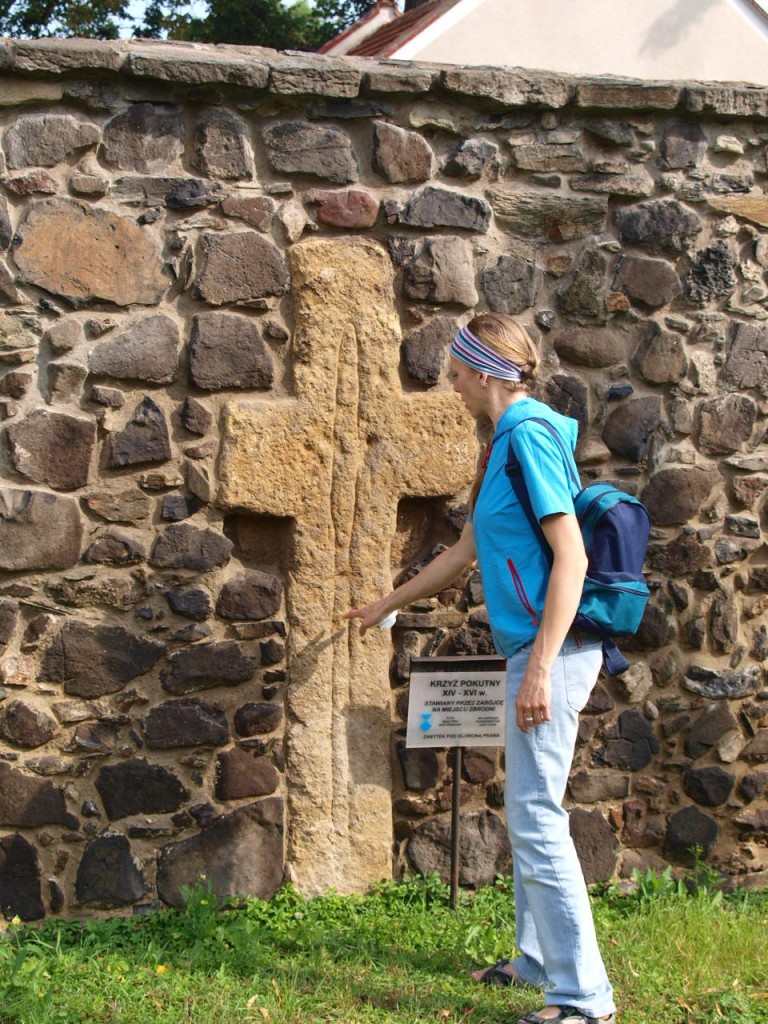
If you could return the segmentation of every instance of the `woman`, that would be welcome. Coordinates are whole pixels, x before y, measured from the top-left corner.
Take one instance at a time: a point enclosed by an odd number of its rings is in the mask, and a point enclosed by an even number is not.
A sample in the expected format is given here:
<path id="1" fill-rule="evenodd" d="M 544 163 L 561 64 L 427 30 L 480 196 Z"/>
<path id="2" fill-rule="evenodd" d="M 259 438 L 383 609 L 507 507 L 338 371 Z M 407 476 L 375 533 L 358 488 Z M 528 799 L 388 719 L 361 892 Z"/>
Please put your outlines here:
<path id="1" fill-rule="evenodd" d="M 562 804 L 576 741 L 579 712 L 585 705 L 601 666 L 600 640 L 576 636 L 571 631 L 587 566 L 580 529 L 573 510 L 573 487 L 561 447 L 545 427 L 530 417 L 548 420 L 571 451 L 576 444 L 576 424 L 530 396 L 540 357 L 526 331 L 509 316 L 481 313 L 458 332 L 450 348 L 452 386 L 474 418 L 489 416 L 495 429 L 470 499 L 470 514 L 459 540 L 403 585 L 381 599 L 346 614 L 349 619 L 359 619 L 361 635 L 397 609 L 442 590 L 478 558 L 495 646 L 507 659 L 506 814 L 513 851 L 518 957 L 474 974 L 477 980 L 543 988 L 546 1007 L 523 1017 L 517 1024 L 594 1024 L 597 1020 L 616 1024 L 612 991 L 597 945 L 587 891 Z M 546 554 L 512 488 L 505 469 L 510 444 L 519 463 L 533 508 L 552 553 Z"/>

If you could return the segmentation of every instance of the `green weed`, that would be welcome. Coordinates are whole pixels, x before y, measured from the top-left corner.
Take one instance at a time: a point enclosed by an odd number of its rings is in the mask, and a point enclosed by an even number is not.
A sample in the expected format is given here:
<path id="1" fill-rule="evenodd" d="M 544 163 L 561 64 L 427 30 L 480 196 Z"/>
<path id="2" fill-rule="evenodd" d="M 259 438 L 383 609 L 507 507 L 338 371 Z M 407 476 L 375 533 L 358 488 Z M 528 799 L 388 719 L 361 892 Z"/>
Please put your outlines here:
<path id="1" fill-rule="evenodd" d="M 184 892 L 185 908 L 138 917 L 81 922 L 51 920 L 39 928 L 11 925 L 0 943 L 0 1023 L 7 1024 L 317 1024 L 422 1024 L 426 1022 L 505 1024 L 542 1003 L 536 994 L 477 985 L 468 971 L 514 953 L 514 899 L 509 878 L 476 892 L 463 892 L 454 911 L 447 887 L 435 877 L 376 884 L 366 896 L 344 896 L 331 892 L 312 900 L 286 886 L 270 901 L 251 899 L 221 902 L 204 881 Z M 628 892 L 616 885 L 592 893 L 596 927 L 619 1002 L 621 1024 L 723 1024 L 768 1024 L 768 893 L 723 894 L 718 878 L 696 873 L 695 867 L 682 884 L 670 873 L 639 872 Z"/>

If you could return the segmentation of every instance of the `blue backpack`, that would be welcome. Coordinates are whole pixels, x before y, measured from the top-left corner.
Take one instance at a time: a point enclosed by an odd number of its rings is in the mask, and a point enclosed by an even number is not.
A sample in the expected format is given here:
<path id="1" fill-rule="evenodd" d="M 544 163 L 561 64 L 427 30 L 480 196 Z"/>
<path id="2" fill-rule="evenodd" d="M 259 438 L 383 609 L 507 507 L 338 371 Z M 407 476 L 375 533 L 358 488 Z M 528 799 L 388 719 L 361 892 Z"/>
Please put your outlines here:
<path id="1" fill-rule="evenodd" d="M 596 635 L 602 637 L 604 662 L 609 674 L 616 675 L 626 670 L 630 665 L 611 638 L 634 634 L 639 626 L 650 594 L 642 570 L 650 533 L 650 516 L 643 504 L 636 498 L 610 484 L 597 482 L 582 488 L 571 453 L 552 424 L 543 418 L 529 418 L 545 427 L 560 447 L 572 481 L 578 492 L 574 498 L 574 508 L 581 530 L 588 559 L 588 566 L 580 603 L 572 627 L 575 632 Z M 510 440 L 505 472 L 551 564 L 552 554 L 531 504 L 519 462 L 514 453 Z"/>

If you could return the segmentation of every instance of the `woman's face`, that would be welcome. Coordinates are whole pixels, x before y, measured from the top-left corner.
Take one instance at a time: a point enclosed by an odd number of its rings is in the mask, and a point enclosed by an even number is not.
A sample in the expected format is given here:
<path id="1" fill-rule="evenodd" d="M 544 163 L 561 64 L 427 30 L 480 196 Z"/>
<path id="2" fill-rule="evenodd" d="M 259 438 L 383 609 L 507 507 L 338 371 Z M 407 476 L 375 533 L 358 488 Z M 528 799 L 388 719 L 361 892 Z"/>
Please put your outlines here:
<path id="1" fill-rule="evenodd" d="M 476 419 L 487 414 L 487 388 L 482 386 L 483 375 L 455 358 L 451 356 L 449 376 L 452 382 L 453 390 L 458 394 L 471 416 Z"/>

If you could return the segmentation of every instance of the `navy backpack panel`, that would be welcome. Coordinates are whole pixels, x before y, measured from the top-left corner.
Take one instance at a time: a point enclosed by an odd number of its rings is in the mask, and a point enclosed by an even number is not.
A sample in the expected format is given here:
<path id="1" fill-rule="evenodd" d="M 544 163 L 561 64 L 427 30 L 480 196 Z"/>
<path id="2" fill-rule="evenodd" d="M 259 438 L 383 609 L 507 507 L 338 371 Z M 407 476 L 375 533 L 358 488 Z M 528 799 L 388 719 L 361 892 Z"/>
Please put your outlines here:
<path id="1" fill-rule="evenodd" d="M 650 534 L 650 515 L 639 500 L 610 484 L 596 482 L 578 491 L 574 499 L 574 508 L 581 529 L 588 561 L 588 567 L 581 598 L 573 626 L 574 632 L 597 635 L 602 638 L 605 667 L 612 676 L 624 671 L 630 666 L 613 642 L 612 637 L 631 635 L 638 630 L 649 596 L 649 591 L 643 575 L 643 564 Z M 514 490 L 551 562 L 551 551 L 532 507 L 520 466 L 512 448 L 510 439 L 506 471 Z M 542 418 L 530 417 L 546 428 L 560 446 L 574 486 L 581 486 L 572 456 L 553 425 Z"/>

